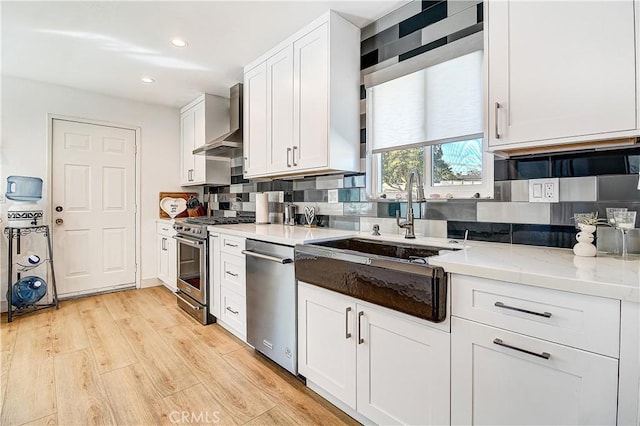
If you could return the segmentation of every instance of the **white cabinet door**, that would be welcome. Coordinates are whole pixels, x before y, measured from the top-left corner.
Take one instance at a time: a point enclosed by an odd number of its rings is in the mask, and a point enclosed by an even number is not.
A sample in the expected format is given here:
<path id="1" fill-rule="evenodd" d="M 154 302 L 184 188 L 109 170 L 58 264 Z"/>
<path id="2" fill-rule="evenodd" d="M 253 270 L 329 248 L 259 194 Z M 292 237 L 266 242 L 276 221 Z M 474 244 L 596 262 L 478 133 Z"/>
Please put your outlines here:
<path id="1" fill-rule="evenodd" d="M 192 108 L 194 132 L 194 139 L 190 148 L 191 151 L 207 141 L 206 128 L 205 102 L 203 102 Z M 192 158 L 193 166 L 193 170 L 191 178 L 191 184 L 204 184 L 206 179 L 207 156 L 203 155 L 193 155 L 192 152 L 190 154 Z"/>
<path id="2" fill-rule="evenodd" d="M 165 283 L 169 283 L 169 263 L 168 252 L 166 246 L 167 237 L 158 233 L 157 239 L 158 269 L 158 278 Z"/>
<path id="3" fill-rule="evenodd" d="M 638 127 L 636 120 L 636 84 L 635 63 L 637 53 L 634 40 L 634 0 L 608 1 L 583 2 L 563 1 L 493 1 L 487 3 L 489 148 L 517 145 L 523 147 L 540 146 L 627 136 Z"/>
<path id="4" fill-rule="evenodd" d="M 618 363 L 615 359 L 548 342 L 469 321 L 452 317 L 451 374 L 451 415 L 452 424 L 502 424 L 564 425 L 574 424 L 589 425 L 616 424 Z"/>
<path id="5" fill-rule="evenodd" d="M 166 237 L 165 245 L 167 260 L 167 281 L 165 281 L 167 287 L 174 291 L 177 289 L 177 243 L 175 239 L 171 237 Z"/>
<path id="6" fill-rule="evenodd" d="M 285 172 L 292 167 L 294 102 L 293 81 L 293 46 L 289 45 L 266 61 L 267 73 L 267 79 L 268 119 L 267 124 L 268 132 L 268 147 L 267 168 L 270 173 Z"/>
<path id="7" fill-rule="evenodd" d="M 182 158 L 181 185 L 191 185 L 193 181 L 194 165 L 194 157 L 192 153 L 195 139 L 195 116 L 192 109 L 181 114 L 181 144 L 182 149 L 181 154 Z"/>
<path id="8" fill-rule="evenodd" d="M 325 23 L 299 39 L 293 44 L 294 64 L 294 109 L 296 113 L 293 121 L 294 131 L 293 166 L 299 170 L 327 166 L 328 162 L 329 100 L 329 60 L 328 37 L 328 24 Z"/>
<path id="9" fill-rule="evenodd" d="M 357 367 L 358 411 L 378 424 L 407 424 L 434 425 L 449 424 L 450 382 L 450 334 L 442 331 L 429 328 L 379 309 L 364 306 L 357 304 L 359 340 L 357 347 Z"/>
<path id="10" fill-rule="evenodd" d="M 353 409 L 356 409 L 356 354 L 355 305 L 342 295 L 324 290 L 299 282 L 298 293 L 298 368 L 300 373 L 308 379 Z"/>
<path id="11" fill-rule="evenodd" d="M 209 301 L 210 313 L 217 318 L 220 318 L 221 312 L 221 295 L 220 291 L 221 287 L 220 264 L 220 234 L 209 232 Z"/>
<path id="12" fill-rule="evenodd" d="M 244 128 L 243 132 L 244 167 L 244 173 L 246 177 L 263 174 L 267 171 L 267 127 L 268 113 L 267 80 L 266 62 L 256 66 L 244 74 L 244 103 L 243 116 Z"/>

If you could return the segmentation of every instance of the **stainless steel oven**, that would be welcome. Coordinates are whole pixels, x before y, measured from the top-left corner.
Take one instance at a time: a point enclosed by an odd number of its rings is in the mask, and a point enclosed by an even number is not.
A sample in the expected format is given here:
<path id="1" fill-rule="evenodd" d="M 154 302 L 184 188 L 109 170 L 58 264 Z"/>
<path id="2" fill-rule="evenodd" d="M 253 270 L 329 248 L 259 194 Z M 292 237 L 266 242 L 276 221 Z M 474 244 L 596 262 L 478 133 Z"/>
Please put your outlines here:
<path id="1" fill-rule="evenodd" d="M 178 305 L 193 317 L 203 324 L 210 323 L 208 312 L 208 270 L 207 263 L 208 255 L 206 226 L 175 223 L 174 228 L 177 232 L 175 239 L 177 243 L 177 288 L 176 295 Z"/>

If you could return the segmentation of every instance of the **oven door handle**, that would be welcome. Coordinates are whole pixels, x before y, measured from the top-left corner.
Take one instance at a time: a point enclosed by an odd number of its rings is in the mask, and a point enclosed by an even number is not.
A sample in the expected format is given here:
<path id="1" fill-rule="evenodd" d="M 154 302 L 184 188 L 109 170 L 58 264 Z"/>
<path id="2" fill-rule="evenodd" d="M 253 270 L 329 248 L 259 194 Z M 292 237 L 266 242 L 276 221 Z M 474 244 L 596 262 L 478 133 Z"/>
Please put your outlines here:
<path id="1" fill-rule="evenodd" d="M 197 306 L 195 306 L 188 301 L 182 297 L 180 296 L 180 292 L 177 291 L 173 294 L 175 294 L 177 298 L 194 310 L 196 310 L 196 311 L 201 309 L 201 307 Z"/>
<path id="2" fill-rule="evenodd" d="M 261 259 L 270 261 L 282 264 L 286 264 L 293 263 L 293 259 L 289 258 L 280 258 L 267 255 L 247 250 L 243 250 L 242 253 L 248 256 L 255 257 Z"/>
<path id="3" fill-rule="evenodd" d="M 188 239 L 175 236 L 173 238 L 177 241 L 181 243 L 183 243 L 196 248 L 204 244 L 204 241 Z"/>

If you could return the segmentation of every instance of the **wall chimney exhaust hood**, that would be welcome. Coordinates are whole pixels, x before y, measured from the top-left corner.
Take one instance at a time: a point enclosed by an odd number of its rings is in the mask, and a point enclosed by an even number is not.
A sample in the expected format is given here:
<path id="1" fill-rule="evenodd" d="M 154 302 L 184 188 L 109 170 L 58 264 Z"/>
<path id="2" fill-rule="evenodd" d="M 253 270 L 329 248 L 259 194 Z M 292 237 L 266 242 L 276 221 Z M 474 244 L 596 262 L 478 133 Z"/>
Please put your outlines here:
<path id="1" fill-rule="evenodd" d="M 228 132 L 220 136 L 193 150 L 192 154 L 195 154 L 229 158 L 241 155 L 243 143 L 243 133 L 242 129 L 243 125 L 242 119 L 243 115 L 243 93 L 242 84 L 238 83 L 230 88 L 230 126 Z"/>

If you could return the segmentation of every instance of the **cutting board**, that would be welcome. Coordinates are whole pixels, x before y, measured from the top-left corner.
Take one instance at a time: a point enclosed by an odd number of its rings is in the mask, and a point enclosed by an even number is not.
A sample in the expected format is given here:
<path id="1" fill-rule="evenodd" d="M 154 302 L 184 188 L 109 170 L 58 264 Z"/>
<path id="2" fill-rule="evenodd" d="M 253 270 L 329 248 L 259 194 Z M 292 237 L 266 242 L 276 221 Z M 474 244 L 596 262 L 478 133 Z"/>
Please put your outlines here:
<path id="1" fill-rule="evenodd" d="M 189 199 L 189 197 L 193 195 L 193 196 L 198 197 L 198 193 L 194 192 L 160 192 L 159 194 L 158 207 L 161 200 L 166 197 L 175 198 L 183 198 L 185 201 Z M 170 219 L 170 216 L 159 207 L 159 218 Z M 177 216 L 177 218 L 188 217 L 189 215 L 187 210 L 184 211 Z"/>

